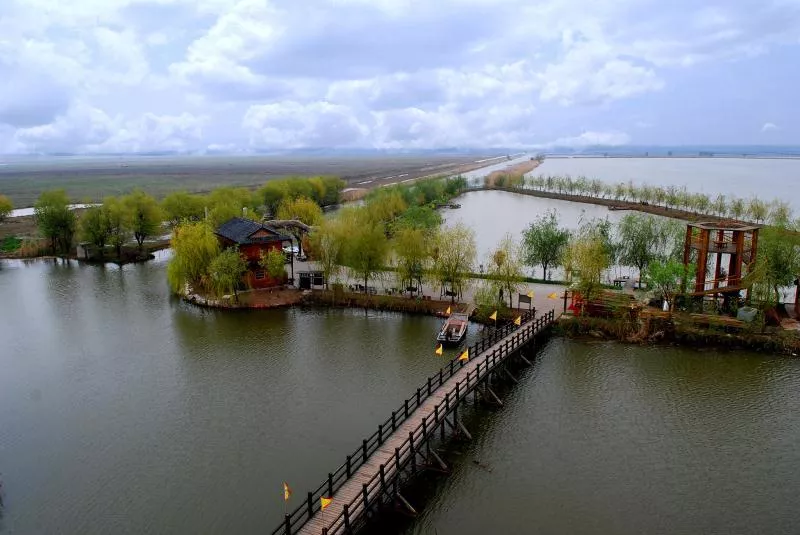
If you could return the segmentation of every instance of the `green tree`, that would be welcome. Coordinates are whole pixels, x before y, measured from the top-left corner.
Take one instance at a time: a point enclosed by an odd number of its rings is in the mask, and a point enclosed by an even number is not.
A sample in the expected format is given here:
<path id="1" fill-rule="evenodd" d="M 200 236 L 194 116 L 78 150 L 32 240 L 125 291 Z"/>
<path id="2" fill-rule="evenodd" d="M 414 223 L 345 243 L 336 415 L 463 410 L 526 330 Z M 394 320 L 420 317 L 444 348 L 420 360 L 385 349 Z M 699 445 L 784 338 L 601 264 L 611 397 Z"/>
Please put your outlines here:
<path id="1" fill-rule="evenodd" d="M 525 263 L 533 268 L 538 265 L 542 266 L 544 280 L 549 278 L 549 268 L 556 267 L 560 265 L 565 249 L 569 241 L 570 235 L 569 231 L 558 226 L 558 219 L 553 209 L 536 218 L 523 233 L 523 256 Z"/>
<path id="2" fill-rule="evenodd" d="M 111 226 L 107 212 L 103 206 L 92 206 L 83 213 L 80 219 L 80 232 L 81 238 L 95 246 L 99 251 L 100 258 L 104 258 L 105 246 L 111 234 Z"/>
<path id="3" fill-rule="evenodd" d="M 416 228 L 403 228 L 394 233 L 393 246 L 396 262 L 396 273 L 401 289 L 410 286 L 422 287 L 424 277 L 430 258 L 430 236 L 426 234 L 424 230 Z"/>
<path id="4" fill-rule="evenodd" d="M 763 222 L 766 218 L 768 214 L 768 208 L 766 203 L 758 198 L 754 197 L 749 202 L 747 208 L 748 215 L 757 223 Z"/>
<path id="5" fill-rule="evenodd" d="M 128 222 L 128 212 L 121 200 L 115 197 L 109 196 L 104 199 L 103 204 L 103 210 L 107 221 L 109 232 L 107 243 L 114 247 L 117 257 L 121 257 L 121 247 L 125 244 L 129 237 Z"/>
<path id="6" fill-rule="evenodd" d="M 242 274 L 246 271 L 247 267 L 245 259 L 236 248 L 232 247 L 224 250 L 217 255 L 210 263 L 208 267 L 208 278 L 210 287 L 217 297 L 234 293 L 234 298 L 238 303 L 238 288 L 242 281 Z"/>
<path id="7" fill-rule="evenodd" d="M 674 299 L 676 295 L 683 292 L 682 285 L 688 280 L 689 274 L 695 272 L 695 266 L 684 266 L 683 263 L 671 259 L 664 261 L 654 261 L 649 264 L 644 274 L 644 279 L 650 287 L 654 289 L 669 305 L 670 310 L 674 309 Z"/>
<path id="8" fill-rule="evenodd" d="M 468 278 L 474 267 L 477 252 L 474 231 L 460 223 L 440 230 L 433 242 L 434 246 L 431 254 L 432 260 L 433 274 L 436 280 L 443 289 L 447 289 L 452 292 L 452 299 L 454 303 L 456 295 L 460 296 L 465 288 Z"/>
<path id="9" fill-rule="evenodd" d="M 259 266 L 264 269 L 271 278 L 277 280 L 283 280 L 286 274 L 285 263 L 286 265 L 286 258 L 283 252 L 277 249 L 270 249 L 270 250 L 262 254 L 259 261 Z"/>
<path id="10" fill-rule="evenodd" d="M 0 224 L 10 215 L 13 210 L 13 204 L 9 198 L 4 195 L 0 195 Z"/>
<path id="11" fill-rule="evenodd" d="M 622 218 L 618 225 L 619 251 L 619 260 L 621 264 L 636 267 L 640 274 L 644 271 L 648 264 L 659 257 L 665 237 L 657 220 L 649 215 L 629 213 Z"/>
<path id="12" fill-rule="evenodd" d="M 313 226 L 319 224 L 323 217 L 323 212 L 319 205 L 310 198 L 301 196 L 291 199 L 284 199 L 279 206 L 277 212 L 277 218 L 284 220 L 298 220 L 309 226 Z"/>
<path id="13" fill-rule="evenodd" d="M 169 194 L 165 196 L 161 203 L 161 207 L 165 217 L 171 224 L 175 225 L 182 221 L 197 221 L 203 218 L 204 214 L 205 202 L 202 196 L 190 194 L 184 191 L 177 191 Z"/>
<path id="14" fill-rule="evenodd" d="M 208 278 L 209 268 L 212 262 L 219 254 L 219 244 L 211 226 L 205 222 L 183 222 L 174 228 L 171 241 L 173 255 L 167 267 L 167 276 L 169 284 L 176 293 L 183 293 L 188 287 L 188 291 L 202 291 L 210 287 L 210 282 Z"/>
<path id="15" fill-rule="evenodd" d="M 289 196 L 288 186 L 285 180 L 273 180 L 266 183 L 257 193 L 269 214 L 274 215 L 276 214 L 279 206 L 283 200 Z"/>
<path id="16" fill-rule="evenodd" d="M 601 275 L 610 265 L 609 255 L 607 245 L 601 233 L 595 230 L 590 230 L 581 232 L 572 238 L 566 250 L 564 264 L 569 279 L 578 278 L 578 288 L 584 298 L 588 300 L 594 297 L 601 289 Z"/>
<path id="17" fill-rule="evenodd" d="M 506 234 L 495 251 L 491 255 L 487 270 L 487 273 L 491 278 L 494 284 L 498 289 L 498 296 L 502 291 L 509 300 L 509 307 L 513 307 L 513 295 L 518 289 L 523 279 L 522 266 L 519 251 L 510 234 Z"/>
<path id="18" fill-rule="evenodd" d="M 403 229 L 420 229 L 426 231 L 431 231 L 436 229 L 442 224 L 442 217 L 436 210 L 428 206 L 412 206 L 400 215 L 396 221 L 394 227 L 396 230 Z"/>
<path id="19" fill-rule="evenodd" d="M 53 253 L 66 252 L 71 248 L 73 236 L 76 229 L 76 217 L 69 205 L 69 200 L 64 190 L 53 190 L 43 192 L 38 199 L 34 208 L 35 219 L 42 235 L 50 240 Z"/>
<path id="20" fill-rule="evenodd" d="M 140 190 L 135 190 L 121 199 L 126 208 L 128 217 L 128 227 L 132 232 L 141 252 L 143 245 L 145 239 L 158 233 L 162 222 L 162 214 L 156 199 Z"/>
<path id="21" fill-rule="evenodd" d="M 350 238 L 347 242 L 344 257 L 347 265 L 352 271 L 355 276 L 364 281 L 365 291 L 369 281 L 383 270 L 388 252 L 388 243 L 382 230 L 374 226 L 362 225 L 358 227 L 348 229 Z"/>
<path id="22" fill-rule="evenodd" d="M 758 256 L 762 268 L 754 283 L 770 290 L 774 298 L 773 302 L 777 304 L 780 298 L 780 289 L 792 285 L 800 272 L 800 238 L 793 230 L 786 227 L 774 227 L 765 227 L 760 230 L 758 245 Z M 762 296 L 768 291 L 761 291 Z"/>
<path id="23" fill-rule="evenodd" d="M 208 209 L 208 219 L 211 225 L 215 228 L 225 222 L 235 217 L 244 217 L 253 218 L 255 214 L 253 203 L 253 197 L 247 189 L 243 188 L 222 187 L 213 191 L 205 198 L 205 204 Z"/>
<path id="24" fill-rule="evenodd" d="M 323 271 L 326 290 L 331 281 L 337 276 L 344 261 L 344 254 L 347 241 L 346 233 L 342 231 L 343 223 L 335 218 L 333 220 L 325 221 L 319 226 L 314 228 L 309 237 L 311 249 L 310 253 Z"/>

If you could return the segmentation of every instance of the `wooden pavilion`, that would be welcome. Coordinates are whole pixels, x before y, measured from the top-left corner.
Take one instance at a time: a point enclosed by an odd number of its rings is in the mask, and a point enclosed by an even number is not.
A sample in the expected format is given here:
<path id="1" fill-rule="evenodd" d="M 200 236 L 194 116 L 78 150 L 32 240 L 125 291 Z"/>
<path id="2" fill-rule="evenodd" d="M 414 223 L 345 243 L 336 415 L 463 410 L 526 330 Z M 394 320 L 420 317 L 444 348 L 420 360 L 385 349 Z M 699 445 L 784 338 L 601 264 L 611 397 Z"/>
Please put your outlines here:
<path id="1" fill-rule="evenodd" d="M 683 263 L 687 266 L 694 261 L 697 267 L 694 285 L 690 295 L 701 296 L 718 294 L 727 297 L 738 296 L 741 290 L 750 290 L 744 278 L 754 266 L 757 255 L 759 226 L 731 221 L 687 223 Z M 727 259 L 727 268 L 723 267 Z M 709 279 L 709 272 L 714 275 Z"/>

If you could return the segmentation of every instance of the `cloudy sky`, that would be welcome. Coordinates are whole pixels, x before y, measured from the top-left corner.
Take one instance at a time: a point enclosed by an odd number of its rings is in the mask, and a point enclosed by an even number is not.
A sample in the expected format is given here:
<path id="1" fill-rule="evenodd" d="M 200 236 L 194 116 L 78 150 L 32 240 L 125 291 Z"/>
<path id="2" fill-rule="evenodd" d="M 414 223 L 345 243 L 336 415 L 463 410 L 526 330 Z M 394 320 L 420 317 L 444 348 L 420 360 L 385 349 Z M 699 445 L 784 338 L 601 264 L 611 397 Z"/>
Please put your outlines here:
<path id="1" fill-rule="evenodd" d="M 190 151 L 215 150 L 238 151 L 308 147 L 389 148 L 580 146 L 595 144 L 800 144 L 800 0 L 656 0 L 36 0 L 0 0 L 0 153 Z"/>

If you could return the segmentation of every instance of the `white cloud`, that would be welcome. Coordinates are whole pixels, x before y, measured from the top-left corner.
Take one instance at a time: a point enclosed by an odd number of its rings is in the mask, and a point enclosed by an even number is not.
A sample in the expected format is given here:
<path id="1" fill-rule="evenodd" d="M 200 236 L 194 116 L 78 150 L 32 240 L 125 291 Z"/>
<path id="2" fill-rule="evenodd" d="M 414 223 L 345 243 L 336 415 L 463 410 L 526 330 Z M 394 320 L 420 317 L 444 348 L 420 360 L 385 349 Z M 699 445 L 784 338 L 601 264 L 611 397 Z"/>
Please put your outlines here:
<path id="1" fill-rule="evenodd" d="M 582 146 L 592 134 L 603 144 L 626 142 L 625 130 L 641 128 L 639 116 L 663 128 L 664 120 L 644 102 L 669 102 L 679 111 L 683 103 L 671 96 L 680 70 L 691 72 L 701 64 L 726 65 L 782 47 L 798 47 L 800 7 L 795 0 L 749 0 L 665 3 L 654 0 L 545 0 L 533 3 L 523 0 L 294 0 L 0 0 L 0 141 L 15 151 L 126 151 L 269 148 L 322 146 L 406 148 L 506 146 L 517 147 L 539 145 L 585 126 L 588 133 L 556 141 Z M 731 70 L 731 89 L 748 81 Z M 798 122 L 785 118 L 784 129 L 772 129 L 789 139 L 788 125 Z M 652 127 L 645 134 L 656 136 L 660 128 Z M 779 69 L 762 61 L 762 70 Z M 798 79 L 790 72 L 787 84 Z"/>
<path id="2" fill-rule="evenodd" d="M 561 147 L 580 148 L 592 146 L 617 146 L 629 144 L 631 140 L 630 136 L 624 132 L 614 131 L 587 131 L 577 136 L 571 137 L 563 137 L 543 145 L 547 147 Z"/>
<path id="3" fill-rule="evenodd" d="M 767 132 L 777 130 L 780 128 L 775 124 L 771 122 L 767 122 L 761 127 L 761 132 Z"/>

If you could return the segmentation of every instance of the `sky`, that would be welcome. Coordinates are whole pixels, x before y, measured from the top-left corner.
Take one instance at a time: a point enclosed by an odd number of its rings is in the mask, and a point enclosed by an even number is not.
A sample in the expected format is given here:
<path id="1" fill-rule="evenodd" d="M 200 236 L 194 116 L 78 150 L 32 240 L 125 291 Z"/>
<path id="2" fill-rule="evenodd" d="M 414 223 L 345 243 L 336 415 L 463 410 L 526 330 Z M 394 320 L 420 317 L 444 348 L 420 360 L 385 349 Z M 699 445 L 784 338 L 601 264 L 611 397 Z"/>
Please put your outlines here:
<path id="1" fill-rule="evenodd" d="M 165 151 L 230 153 L 308 148 L 386 149 L 582 147 L 594 145 L 800 145 L 800 0 L 657 0 L 113 0 L 0 0 L 0 153 L 127 153 Z"/>

